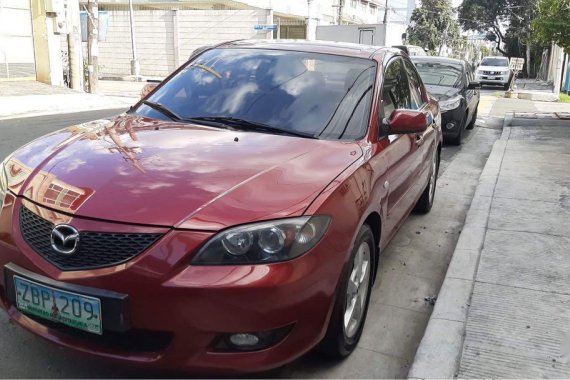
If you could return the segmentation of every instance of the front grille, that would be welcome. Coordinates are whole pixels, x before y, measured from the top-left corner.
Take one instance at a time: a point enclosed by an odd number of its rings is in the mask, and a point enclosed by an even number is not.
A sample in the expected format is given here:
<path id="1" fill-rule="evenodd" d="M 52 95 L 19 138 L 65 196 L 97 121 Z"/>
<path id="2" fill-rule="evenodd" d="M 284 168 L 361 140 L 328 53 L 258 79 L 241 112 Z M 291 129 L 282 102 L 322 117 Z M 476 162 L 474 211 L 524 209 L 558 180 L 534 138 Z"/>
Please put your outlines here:
<path id="1" fill-rule="evenodd" d="M 503 73 L 500 71 L 483 71 L 483 74 L 488 75 L 500 75 Z"/>
<path id="2" fill-rule="evenodd" d="M 50 240 L 51 233 L 55 225 L 45 220 L 32 212 L 25 207 L 21 207 L 20 216 L 20 227 L 23 236 L 28 245 L 41 256 L 62 270 L 80 270 L 106 267 L 119 264 L 129 260 L 140 254 L 160 238 L 162 234 L 123 233 L 80 232 L 80 238 L 75 254 L 67 256 L 60 254 L 52 248 Z"/>

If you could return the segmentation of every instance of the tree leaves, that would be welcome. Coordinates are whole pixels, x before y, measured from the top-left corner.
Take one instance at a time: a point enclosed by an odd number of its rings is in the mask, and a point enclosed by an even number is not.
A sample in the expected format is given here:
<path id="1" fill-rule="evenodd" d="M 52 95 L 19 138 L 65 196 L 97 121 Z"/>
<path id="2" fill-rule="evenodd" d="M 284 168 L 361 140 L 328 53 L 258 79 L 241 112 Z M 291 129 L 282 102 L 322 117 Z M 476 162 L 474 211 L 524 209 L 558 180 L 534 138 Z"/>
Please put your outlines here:
<path id="1" fill-rule="evenodd" d="M 532 22 L 532 31 L 536 40 L 545 43 L 554 42 L 565 49 L 566 53 L 570 53 L 570 0 L 540 0 L 538 7 L 538 17 Z"/>
<path id="2" fill-rule="evenodd" d="M 454 16 L 454 12 L 451 6 L 450 0 L 422 0 L 421 6 L 416 8 L 412 13 L 410 26 L 408 27 L 407 32 L 410 44 L 418 45 L 433 53 L 437 53 L 443 45 L 456 46 L 460 39 L 460 34 L 459 25 Z"/>

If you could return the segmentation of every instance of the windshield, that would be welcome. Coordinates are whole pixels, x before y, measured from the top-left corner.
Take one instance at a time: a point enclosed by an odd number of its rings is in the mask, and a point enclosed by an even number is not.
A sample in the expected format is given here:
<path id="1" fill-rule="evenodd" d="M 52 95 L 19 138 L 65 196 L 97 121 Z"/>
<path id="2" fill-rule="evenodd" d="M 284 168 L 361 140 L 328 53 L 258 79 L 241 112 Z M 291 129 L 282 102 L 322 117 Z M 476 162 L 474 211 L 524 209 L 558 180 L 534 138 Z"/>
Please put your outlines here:
<path id="1" fill-rule="evenodd" d="M 414 63 L 425 85 L 436 85 L 448 87 L 461 87 L 462 75 L 463 69 L 461 65 L 457 64 L 432 62 L 418 61 L 414 60 Z"/>
<path id="2" fill-rule="evenodd" d="M 181 119 L 220 118 L 233 118 L 266 125 L 273 128 L 324 139 L 361 139 L 367 130 L 376 68 L 374 61 L 359 58 L 300 52 L 253 49 L 218 48 L 205 52 L 187 66 L 159 89 L 133 112 L 139 115 L 169 121 L 168 111 Z"/>
<path id="3" fill-rule="evenodd" d="M 480 66 L 494 66 L 505 67 L 509 66 L 509 62 L 507 58 L 484 58 L 481 62 Z"/>

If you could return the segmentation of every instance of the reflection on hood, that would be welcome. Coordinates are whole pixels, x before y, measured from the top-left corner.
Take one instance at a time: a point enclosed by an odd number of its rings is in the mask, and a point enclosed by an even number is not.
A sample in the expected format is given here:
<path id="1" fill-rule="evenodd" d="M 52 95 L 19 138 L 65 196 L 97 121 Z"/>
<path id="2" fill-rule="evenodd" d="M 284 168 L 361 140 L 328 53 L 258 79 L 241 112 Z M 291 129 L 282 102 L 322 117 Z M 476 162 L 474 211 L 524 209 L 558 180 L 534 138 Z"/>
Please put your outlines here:
<path id="1" fill-rule="evenodd" d="M 433 85 L 426 85 L 427 90 L 430 95 L 437 100 L 440 101 L 446 100 L 455 96 L 460 92 L 460 88 L 443 86 Z"/>

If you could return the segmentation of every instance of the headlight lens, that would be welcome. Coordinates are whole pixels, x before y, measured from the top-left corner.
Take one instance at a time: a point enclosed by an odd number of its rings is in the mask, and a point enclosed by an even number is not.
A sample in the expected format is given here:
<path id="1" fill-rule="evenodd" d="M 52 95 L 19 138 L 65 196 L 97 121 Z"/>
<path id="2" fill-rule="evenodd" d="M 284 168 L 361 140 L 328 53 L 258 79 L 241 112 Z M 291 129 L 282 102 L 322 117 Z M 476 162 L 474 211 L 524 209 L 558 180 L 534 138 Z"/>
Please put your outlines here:
<path id="1" fill-rule="evenodd" d="M 447 99 L 449 100 L 440 101 L 440 108 L 442 112 L 448 111 L 456 108 L 459 107 L 462 98 L 460 97 L 454 97 L 456 98 Z"/>
<path id="2" fill-rule="evenodd" d="M 199 251 L 192 261 L 192 265 L 232 265 L 269 263 L 289 260 L 297 257 L 305 253 L 316 245 L 324 235 L 330 223 L 330 216 L 304 216 L 292 218 L 251 224 L 228 229 L 217 234 Z"/>

